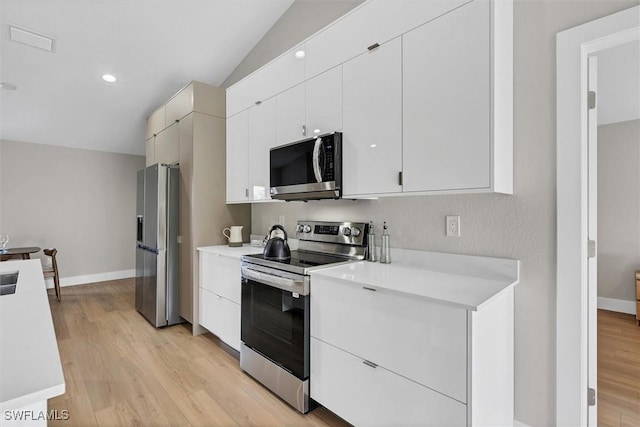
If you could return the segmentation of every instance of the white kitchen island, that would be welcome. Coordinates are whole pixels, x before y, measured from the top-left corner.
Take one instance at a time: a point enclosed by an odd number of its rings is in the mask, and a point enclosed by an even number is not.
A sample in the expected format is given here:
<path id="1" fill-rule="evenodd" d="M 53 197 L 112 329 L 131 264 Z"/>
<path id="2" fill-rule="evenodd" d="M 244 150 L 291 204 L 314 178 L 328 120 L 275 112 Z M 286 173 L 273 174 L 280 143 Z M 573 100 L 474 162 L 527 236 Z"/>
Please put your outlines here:
<path id="1" fill-rule="evenodd" d="M 54 416 L 59 419 L 65 417 L 64 413 L 48 414 L 46 400 L 65 393 L 65 383 L 51 313 L 40 261 L 34 260 L 0 262 L 0 273 L 19 272 L 15 294 L 0 295 L 0 426 L 46 426 L 48 417 Z"/>

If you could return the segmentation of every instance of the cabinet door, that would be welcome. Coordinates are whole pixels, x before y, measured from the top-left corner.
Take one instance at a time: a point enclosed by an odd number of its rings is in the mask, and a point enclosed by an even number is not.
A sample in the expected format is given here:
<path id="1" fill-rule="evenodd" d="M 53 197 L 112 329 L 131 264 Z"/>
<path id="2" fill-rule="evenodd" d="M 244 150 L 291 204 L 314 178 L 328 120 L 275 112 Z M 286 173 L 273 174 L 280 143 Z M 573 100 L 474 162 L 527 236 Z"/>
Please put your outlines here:
<path id="1" fill-rule="evenodd" d="M 240 305 L 241 287 L 241 265 L 240 260 L 226 257 L 215 254 L 202 252 L 200 256 L 201 264 L 200 287 L 215 293 Z"/>
<path id="2" fill-rule="evenodd" d="M 314 275 L 311 305 L 311 335 L 321 340 L 376 363 L 394 372 L 462 402 L 467 401 L 467 312 L 461 308 L 382 291 L 372 291 L 356 284 L 344 283 Z"/>
<path id="3" fill-rule="evenodd" d="M 490 137 L 491 88 L 490 79 L 490 2 L 476 1 L 461 7 L 448 14 L 403 35 L 403 110 L 404 114 L 403 135 L 404 191 L 420 191 L 485 188 L 490 187 L 491 150 Z"/>
<path id="4" fill-rule="evenodd" d="M 306 117 L 307 135 L 312 136 L 320 135 L 331 132 L 342 130 L 342 66 L 338 66 L 311 79 L 306 82 Z"/>
<path id="5" fill-rule="evenodd" d="M 399 173 L 402 169 L 402 125 L 401 40 L 397 38 L 347 62 L 343 66 L 343 180 L 345 196 L 400 192 Z"/>
<path id="6" fill-rule="evenodd" d="M 276 111 L 275 98 L 272 98 L 248 110 L 249 118 L 249 195 L 251 200 L 257 201 L 270 199 L 269 149 L 277 145 L 276 130 Z"/>
<path id="7" fill-rule="evenodd" d="M 245 110 L 227 119 L 226 135 L 226 199 L 227 203 L 240 202 L 245 202 L 249 201 L 249 129 L 248 118 L 249 112 Z"/>
<path id="8" fill-rule="evenodd" d="M 193 111 L 194 89 L 193 82 L 173 96 L 165 105 L 166 111 L 165 113 L 166 117 L 166 123 L 169 124 L 181 119 L 183 117 Z"/>
<path id="9" fill-rule="evenodd" d="M 154 138 L 152 135 L 150 138 L 146 140 L 145 144 L 146 160 L 146 166 L 149 166 L 155 164 L 155 143 Z"/>
<path id="10" fill-rule="evenodd" d="M 146 125 L 146 138 L 148 139 L 152 137 L 161 131 L 165 128 L 165 107 L 164 105 L 155 111 L 147 118 Z"/>
<path id="11" fill-rule="evenodd" d="M 156 163 L 171 164 L 179 162 L 178 122 L 174 122 L 173 124 L 157 134 L 155 138 L 155 159 Z"/>
<path id="12" fill-rule="evenodd" d="M 239 351 L 240 349 L 240 324 L 241 320 L 240 309 L 240 305 L 226 299 L 219 295 L 200 288 L 199 302 L 200 324 L 206 328 L 227 344 Z"/>
<path id="13" fill-rule="evenodd" d="M 305 84 L 303 83 L 289 89 L 277 96 L 277 145 L 285 144 L 297 141 L 305 138 L 307 136 L 305 122 Z"/>
<path id="14" fill-rule="evenodd" d="M 315 400 L 353 425 L 361 426 L 467 426 L 467 416 L 466 405 L 378 366 L 368 364 L 362 359 L 319 340 L 311 337 L 311 346 L 310 396 Z M 408 349 L 396 348 L 396 352 L 409 351 Z"/>
<path id="15" fill-rule="evenodd" d="M 391 1 L 375 1 L 367 2 L 325 28 L 305 43 L 305 71 L 307 78 L 312 77 L 352 58 L 366 51 L 368 47 L 375 43 L 382 44 L 412 29 L 441 15 L 470 0 L 423 1 L 409 0 L 395 0 Z"/>

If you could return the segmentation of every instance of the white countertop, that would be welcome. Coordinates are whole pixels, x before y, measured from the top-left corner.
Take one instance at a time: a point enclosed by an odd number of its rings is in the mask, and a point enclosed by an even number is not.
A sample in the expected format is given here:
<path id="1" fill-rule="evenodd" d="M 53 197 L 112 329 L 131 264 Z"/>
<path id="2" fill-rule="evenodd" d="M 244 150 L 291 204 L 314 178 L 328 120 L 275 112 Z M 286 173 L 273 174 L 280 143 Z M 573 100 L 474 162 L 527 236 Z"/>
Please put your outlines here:
<path id="1" fill-rule="evenodd" d="M 461 307 L 470 310 L 477 311 L 486 303 L 505 290 L 515 286 L 519 281 L 519 261 L 507 259 L 393 249 L 391 256 L 404 261 L 387 264 L 363 261 L 325 268 L 311 272 L 311 277 L 317 276 L 334 279 L 380 290 L 406 294 Z M 311 282 L 313 294 L 313 278 Z"/>
<path id="2" fill-rule="evenodd" d="M 65 383 L 47 294 L 42 272 L 40 260 L 33 260 L 0 262 L 0 273 L 20 271 L 15 294 L 0 296 L 0 411 L 16 409 L 60 395 L 65 393 Z"/>
<path id="3" fill-rule="evenodd" d="M 246 255 L 262 253 L 264 248 L 260 247 L 254 247 L 249 244 L 245 243 L 242 247 L 230 247 L 227 245 L 223 245 L 203 247 L 198 247 L 197 249 L 198 251 L 211 253 L 239 260 L 242 256 Z"/>

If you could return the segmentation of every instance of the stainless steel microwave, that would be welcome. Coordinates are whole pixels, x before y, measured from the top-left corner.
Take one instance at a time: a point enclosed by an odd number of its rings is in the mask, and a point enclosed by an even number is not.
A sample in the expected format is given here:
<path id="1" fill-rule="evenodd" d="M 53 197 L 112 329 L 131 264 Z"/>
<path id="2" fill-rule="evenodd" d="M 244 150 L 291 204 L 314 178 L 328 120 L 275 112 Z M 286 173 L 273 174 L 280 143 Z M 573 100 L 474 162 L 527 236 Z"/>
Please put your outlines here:
<path id="1" fill-rule="evenodd" d="M 273 199 L 294 200 L 339 199 L 342 193 L 342 132 L 336 132 L 310 138 L 270 149 L 270 194 Z"/>

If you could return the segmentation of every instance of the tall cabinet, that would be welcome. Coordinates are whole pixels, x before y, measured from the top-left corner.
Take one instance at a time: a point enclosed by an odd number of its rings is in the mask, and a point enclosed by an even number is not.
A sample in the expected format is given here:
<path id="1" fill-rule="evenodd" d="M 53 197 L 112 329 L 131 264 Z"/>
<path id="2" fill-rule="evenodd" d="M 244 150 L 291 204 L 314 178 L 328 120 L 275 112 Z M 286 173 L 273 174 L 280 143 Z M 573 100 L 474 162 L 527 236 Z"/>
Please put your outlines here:
<path id="1" fill-rule="evenodd" d="M 147 165 L 156 163 L 179 164 L 181 181 L 180 192 L 180 231 L 178 241 L 180 248 L 180 316 L 192 324 L 194 334 L 205 332 L 199 324 L 199 260 L 196 247 L 226 244 L 221 230 L 232 225 L 244 225 L 244 240 L 248 240 L 251 220 L 249 205 L 225 205 L 226 163 L 225 90 L 194 81 L 186 86 L 149 116 L 147 120 L 146 143 Z"/>

